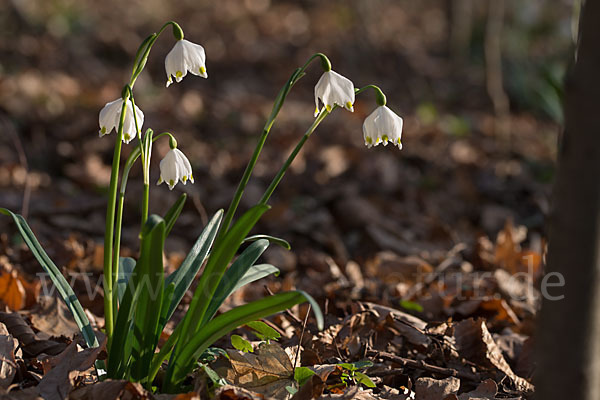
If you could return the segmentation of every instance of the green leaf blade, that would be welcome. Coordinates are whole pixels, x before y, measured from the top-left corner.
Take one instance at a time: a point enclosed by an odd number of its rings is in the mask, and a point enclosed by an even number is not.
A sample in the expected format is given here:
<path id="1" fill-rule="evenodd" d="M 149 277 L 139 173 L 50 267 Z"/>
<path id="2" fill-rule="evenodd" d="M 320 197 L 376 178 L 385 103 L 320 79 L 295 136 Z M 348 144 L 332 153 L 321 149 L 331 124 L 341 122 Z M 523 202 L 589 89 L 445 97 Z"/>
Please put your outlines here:
<path id="1" fill-rule="evenodd" d="M 0 213 L 11 217 L 15 223 L 22 237 L 34 256 L 55 285 L 60 295 L 72 314 L 76 323 L 79 328 L 88 347 L 98 347 L 99 343 L 88 319 L 80 303 L 72 289 L 60 271 L 49 257 L 33 233 L 26 221 L 22 216 L 4 208 L 0 208 Z"/>

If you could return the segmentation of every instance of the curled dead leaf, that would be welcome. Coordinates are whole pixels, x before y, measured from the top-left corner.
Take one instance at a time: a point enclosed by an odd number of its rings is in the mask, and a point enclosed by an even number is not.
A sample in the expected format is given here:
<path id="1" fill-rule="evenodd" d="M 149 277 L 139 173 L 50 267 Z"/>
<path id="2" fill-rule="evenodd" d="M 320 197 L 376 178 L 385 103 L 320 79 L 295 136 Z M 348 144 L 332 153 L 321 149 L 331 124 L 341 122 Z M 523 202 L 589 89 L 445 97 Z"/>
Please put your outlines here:
<path id="1" fill-rule="evenodd" d="M 262 344 L 254 353 L 246 353 L 234 350 L 227 350 L 229 357 L 230 368 L 217 369 L 218 373 L 236 386 L 251 390 L 257 393 L 278 398 L 282 398 L 287 393 L 286 386 L 292 386 L 296 383 L 293 378 L 294 369 L 288 355 L 282 347 L 274 342 Z"/>
<path id="2" fill-rule="evenodd" d="M 6 389 L 10 386 L 17 371 L 17 366 L 15 358 L 15 350 L 19 343 L 9 333 L 5 325 L 0 322 L 0 388 Z"/>
<path id="3" fill-rule="evenodd" d="M 454 327 L 454 337 L 459 352 L 461 356 L 486 368 L 494 368 L 504 373 L 512 382 L 517 390 L 527 392 L 531 392 L 535 389 L 532 384 L 515 374 L 503 356 L 501 351 L 488 330 L 484 320 L 480 319 L 475 320 L 471 319 L 467 319 L 457 323 Z"/>

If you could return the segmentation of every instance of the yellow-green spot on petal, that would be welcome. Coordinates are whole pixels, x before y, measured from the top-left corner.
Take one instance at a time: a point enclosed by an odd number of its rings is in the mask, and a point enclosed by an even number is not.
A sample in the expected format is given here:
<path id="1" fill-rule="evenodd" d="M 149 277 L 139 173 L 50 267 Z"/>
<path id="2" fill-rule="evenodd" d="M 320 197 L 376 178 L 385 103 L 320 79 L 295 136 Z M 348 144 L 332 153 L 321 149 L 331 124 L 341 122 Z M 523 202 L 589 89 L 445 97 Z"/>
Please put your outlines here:
<path id="1" fill-rule="evenodd" d="M 389 139 L 388 135 L 383 135 L 382 138 L 383 141 L 387 143 L 389 140 Z"/>
<path id="2" fill-rule="evenodd" d="M 169 182 L 169 186 L 174 186 L 175 184 L 174 180 L 172 178 Z"/>
<path id="3" fill-rule="evenodd" d="M 373 141 L 371 137 L 366 137 L 365 142 L 366 140 L 366 143 L 370 145 L 371 143 L 372 145 Z"/>
<path id="4" fill-rule="evenodd" d="M 193 182 L 194 181 L 193 174 L 190 175 L 190 180 Z"/>
<path id="5" fill-rule="evenodd" d="M 176 74 L 176 78 L 181 78 L 183 75 L 182 71 L 177 71 Z"/>
<path id="6" fill-rule="evenodd" d="M 187 183 L 186 182 L 188 178 L 185 174 L 182 178 L 183 183 Z"/>
<path id="7" fill-rule="evenodd" d="M 199 69 L 200 74 L 205 74 L 206 72 L 206 71 L 205 67 L 201 66 Z"/>
<path id="8" fill-rule="evenodd" d="M 131 139 L 131 135 L 128 133 L 124 133 L 124 136 L 125 140 L 129 140 Z"/>
<path id="9" fill-rule="evenodd" d="M 104 126 L 102 126 L 101 131 L 102 134 L 106 134 L 106 127 Z"/>
<path id="10" fill-rule="evenodd" d="M 347 102 L 346 103 L 346 108 L 348 109 L 352 109 L 353 106 L 351 102 L 349 101 Z"/>
<path id="11" fill-rule="evenodd" d="M 328 112 L 331 112 L 332 110 L 332 106 L 330 105 L 326 105 L 326 108 Z"/>

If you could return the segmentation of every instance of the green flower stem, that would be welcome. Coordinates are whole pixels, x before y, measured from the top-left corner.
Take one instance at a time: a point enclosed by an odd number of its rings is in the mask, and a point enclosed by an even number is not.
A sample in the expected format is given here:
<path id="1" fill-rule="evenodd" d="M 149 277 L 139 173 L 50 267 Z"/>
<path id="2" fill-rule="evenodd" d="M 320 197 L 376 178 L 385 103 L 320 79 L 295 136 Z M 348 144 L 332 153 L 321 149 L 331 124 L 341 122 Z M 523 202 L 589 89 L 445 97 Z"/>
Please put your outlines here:
<path id="1" fill-rule="evenodd" d="M 166 28 L 170 25 L 176 26 L 180 31 L 181 29 L 177 23 L 173 21 L 169 21 L 163 25 L 159 31 L 147 37 L 142 43 L 138 49 L 136 56 L 134 65 L 129 85 L 133 87 L 137 78 L 143 70 L 145 66 L 151 49 L 158 38 Z"/>
<path id="2" fill-rule="evenodd" d="M 133 117 L 136 129 L 136 134 L 140 142 L 141 155 L 143 168 L 144 189 L 142 201 L 142 216 L 140 229 L 142 229 L 144 226 L 148 216 L 149 202 L 149 171 L 150 153 L 150 149 L 146 147 L 143 143 L 141 134 L 141 130 L 139 126 L 136 114 L 134 110 Z M 133 93 L 130 86 L 130 98 L 134 109 L 135 110 L 135 103 Z M 151 130 L 148 130 L 146 134 L 151 136 Z M 117 259 L 117 270 L 118 268 L 118 257 Z"/>
<path id="3" fill-rule="evenodd" d="M 119 168 L 122 144 L 123 127 L 127 104 L 126 98 L 122 106 L 116 142 L 114 151 L 106 219 L 106 224 L 104 246 L 104 287 L 105 293 L 104 300 L 106 332 L 109 346 L 111 342 L 114 325 L 115 306 L 113 297 L 113 284 L 116 280 L 117 275 L 120 244 L 124 190 L 122 192 L 119 199 L 119 210 L 116 240 L 115 239 L 115 208 L 117 201 L 117 189 Z M 142 43 L 136 53 L 132 75 L 128 86 L 129 96 L 134 106 L 132 89 L 138 76 L 144 70 L 150 51 L 160 34 L 170 25 L 180 27 L 173 21 L 169 21 L 162 26 L 158 33 L 148 36 Z M 139 131 L 134 107 L 133 113 L 137 131 Z M 113 239 L 116 243 L 113 248 Z"/>
<path id="4" fill-rule="evenodd" d="M 285 100 L 291 89 L 305 74 L 304 72 L 314 59 L 320 58 L 324 69 L 327 64 L 331 69 L 331 65 L 327 57 L 321 53 L 316 53 L 310 57 L 302 67 L 296 69 L 292 74 L 286 83 L 281 89 L 275 101 L 270 115 L 265 124 L 257 145 L 240 181 L 231 203 L 224 217 L 220 232 L 216 241 L 227 232 L 232 221 L 246 186 L 249 180 L 265 142 L 277 116 Z"/>
<path id="5" fill-rule="evenodd" d="M 258 204 L 267 204 L 268 201 L 276 188 L 282 179 L 285 173 L 296 157 L 307 140 L 326 116 L 331 113 L 326 110 L 324 106 L 322 110 L 315 120 L 302 137 L 294 149 L 280 169 L 263 195 Z M 332 108 L 331 112 L 338 106 L 336 105 Z"/>
<path id="6" fill-rule="evenodd" d="M 149 185 L 148 183 L 144 183 L 143 191 L 142 208 L 142 224 L 141 226 L 143 227 L 148 217 L 149 201 Z"/>
<path id="7" fill-rule="evenodd" d="M 104 288 L 105 324 L 107 337 L 110 345 L 114 324 L 113 315 L 113 280 L 112 267 L 113 245 L 115 221 L 115 206 L 117 194 L 118 174 L 120 161 L 124 120 L 127 106 L 127 102 L 125 100 L 122 107 L 114 151 L 109 192 L 109 196 L 107 208 L 105 233 L 104 244 Z"/>
<path id="8" fill-rule="evenodd" d="M 376 101 L 379 107 L 380 106 L 385 106 L 386 104 L 386 96 L 378 86 L 370 84 L 359 89 L 355 89 L 355 95 L 357 95 L 367 90 L 368 89 L 373 89 L 376 93 Z"/>
<path id="9" fill-rule="evenodd" d="M 119 265 L 121 236 L 122 228 L 122 218 L 124 203 L 124 197 L 125 193 L 123 189 L 118 196 L 116 218 L 114 228 L 114 241 L 111 272 L 112 276 L 111 278 L 112 282 L 116 282 L 118 278 Z M 126 87 L 128 91 L 128 96 L 132 103 L 134 121 L 136 129 L 136 136 L 141 137 L 141 133 L 137 118 L 135 111 L 135 102 L 131 85 L 127 85 Z M 117 303 L 113 297 L 113 315 L 116 315 L 117 309 Z M 125 169 L 121 180 L 126 182 L 125 173 Z M 144 160 L 144 152 L 141 152 L 142 160 Z M 144 217 L 142 220 L 142 227 L 145 222 Z M 146 212 L 148 206 L 146 200 Z M 115 291 L 112 296 L 115 297 L 116 293 Z M 129 171 L 126 166 L 128 176 Z"/>
<path id="10" fill-rule="evenodd" d="M 120 245 L 122 221 L 124 200 L 129 173 L 135 162 L 142 154 L 141 148 L 143 143 L 139 143 L 130 154 L 125 163 L 121 179 L 121 184 L 118 196 L 118 201 L 115 225 L 115 240 L 114 257 L 112 261 L 112 282 L 116 282 L 118 275 L 119 261 Z M 169 132 L 165 132 L 153 137 L 150 144 L 164 136 L 173 137 Z M 113 315 L 116 315 L 116 302 L 113 298 Z M 116 292 L 113 292 L 113 297 L 116 297 Z M 148 204 L 146 201 L 142 204 Z M 146 192 L 146 184 L 144 189 Z M 151 134 L 149 131 L 147 134 Z"/>

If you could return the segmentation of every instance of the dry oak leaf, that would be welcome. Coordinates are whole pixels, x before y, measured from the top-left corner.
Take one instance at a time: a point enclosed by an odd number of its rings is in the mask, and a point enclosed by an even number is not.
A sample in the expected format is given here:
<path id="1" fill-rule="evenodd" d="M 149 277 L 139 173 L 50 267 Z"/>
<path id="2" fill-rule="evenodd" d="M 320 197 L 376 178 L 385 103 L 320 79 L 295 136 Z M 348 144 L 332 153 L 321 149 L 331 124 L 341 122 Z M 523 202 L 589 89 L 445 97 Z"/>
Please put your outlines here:
<path id="1" fill-rule="evenodd" d="M 38 386 L 40 394 L 47 400 L 63 400 L 67 398 L 73 387 L 77 378 L 84 372 L 92 367 L 99 354 L 104 348 L 105 343 L 96 348 L 88 348 L 81 351 L 78 351 L 76 342 L 72 342 L 63 352 L 51 361 L 55 366 L 43 377 Z"/>
<path id="2" fill-rule="evenodd" d="M 486 368 L 494 368 L 504 373 L 512 382 L 517 390 L 525 392 L 533 392 L 534 386 L 524 379 L 515 374 L 503 356 L 501 351 L 488 330 L 484 320 L 480 319 L 475 320 L 471 319 L 466 319 L 454 325 L 454 336 L 458 350 L 461 356 Z"/>
<path id="3" fill-rule="evenodd" d="M 17 370 L 17 365 L 15 359 L 15 349 L 18 345 L 18 341 L 11 336 L 3 323 L 0 323 L 0 387 L 4 389 L 8 388 L 12 382 Z"/>
<path id="4" fill-rule="evenodd" d="M 79 333 L 80 331 L 71 314 L 64 302 L 55 296 L 40 296 L 38 302 L 38 306 L 29 312 L 29 316 L 33 327 L 39 331 L 54 337 L 64 336 L 70 338 Z"/>
<path id="5" fill-rule="evenodd" d="M 460 380 L 454 377 L 449 377 L 441 380 L 425 377 L 417 379 L 414 390 L 415 391 L 417 400 L 436 400 L 443 399 L 450 394 L 458 392 L 460 385 Z"/>
<path id="6" fill-rule="evenodd" d="M 107 380 L 79 388 L 73 391 L 69 396 L 69 400 L 145 400 L 150 398 L 150 394 L 144 390 L 141 384 L 120 380 Z"/>
<path id="7" fill-rule="evenodd" d="M 0 400 L 44 400 L 40 395 L 37 387 L 31 387 L 21 390 L 14 390 L 4 393 L 0 393 Z"/>
<path id="8" fill-rule="evenodd" d="M 4 323 L 11 335 L 17 339 L 21 345 L 25 357 L 35 357 L 42 353 L 45 353 L 51 355 L 56 355 L 60 353 L 66 348 L 66 344 L 48 340 L 40 340 L 33 331 L 20 314 L 15 312 L 11 313 L 0 312 L 0 322 Z"/>
<path id="9" fill-rule="evenodd" d="M 266 398 L 262 395 L 253 392 L 249 390 L 231 385 L 226 385 L 216 390 L 215 395 L 215 400 L 265 400 Z"/>
<path id="10" fill-rule="evenodd" d="M 497 392 L 498 388 L 496 383 L 491 379 L 487 379 L 480 383 L 475 390 L 467 393 L 464 393 L 458 396 L 454 395 L 450 395 L 443 400 L 522 400 L 522 397 L 513 398 L 501 397 L 496 397 Z"/>
<path id="11" fill-rule="evenodd" d="M 24 285 L 19 278 L 16 269 L 9 272 L 3 272 L 0 276 L 0 300 L 12 310 L 16 311 L 21 309 L 25 306 L 26 298 L 26 293 Z"/>
<path id="12" fill-rule="evenodd" d="M 237 386 L 251 390 L 269 397 L 281 398 L 285 398 L 288 393 L 285 386 L 294 386 L 295 382 L 293 378 L 294 372 L 293 366 L 286 352 L 276 343 L 272 342 L 263 344 L 253 353 L 246 353 L 234 350 L 227 350 L 231 367 L 226 369 L 225 374 L 221 371 L 217 371 L 230 382 Z"/>

